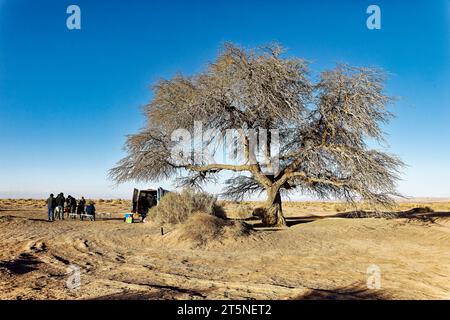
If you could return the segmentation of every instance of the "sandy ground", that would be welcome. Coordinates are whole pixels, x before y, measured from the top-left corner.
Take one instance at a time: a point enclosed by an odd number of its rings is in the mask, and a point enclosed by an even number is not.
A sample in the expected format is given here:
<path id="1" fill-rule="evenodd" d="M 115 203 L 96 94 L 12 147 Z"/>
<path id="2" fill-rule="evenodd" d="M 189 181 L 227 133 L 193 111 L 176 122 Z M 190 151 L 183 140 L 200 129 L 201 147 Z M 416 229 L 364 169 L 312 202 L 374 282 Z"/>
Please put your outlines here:
<path id="1" fill-rule="evenodd" d="M 165 241 L 172 230 L 165 230 L 166 235 L 162 236 L 159 227 L 150 223 L 125 224 L 121 219 L 121 214 L 127 211 L 128 203 L 96 203 L 99 212 L 109 212 L 113 215 L 94 222 L 73 220 L 67 221 L 47 222 L 45 209 L 40 201 L 25 201 L 0 200 L 0 299 L 450 299 L 450 210 L 434 213 L 433 223 L 416 219 L 350 218 L 333 217 L 336 205 L 287 204 L 285 208 L 291 227 L 284 229 L 257 229 L 250 236 L 224 241 L 214 241 L 205 247 L 191 248 Z M 381 289 L 367 289 L 367 268 L 374 264 L 380 269 Z M 74 289 L 67 288 L 67 281 L 72 279 L 70 266 L 80 268 L 80 286 Z M 233 204 L 226 211 L 232 216 Z M 440 203 L 442 209 L 449 205 Z M 258 221 L 248 221 L 257 225 Z"/>

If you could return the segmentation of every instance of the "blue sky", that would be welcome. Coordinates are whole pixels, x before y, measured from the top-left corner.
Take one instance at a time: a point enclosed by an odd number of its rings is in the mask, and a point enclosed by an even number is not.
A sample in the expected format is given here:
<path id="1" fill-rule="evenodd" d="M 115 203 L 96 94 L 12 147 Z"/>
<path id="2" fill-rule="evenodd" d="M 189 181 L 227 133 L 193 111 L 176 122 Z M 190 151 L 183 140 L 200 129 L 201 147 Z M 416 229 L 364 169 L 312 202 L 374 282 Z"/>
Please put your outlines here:
<path id="1" fill-rule="evenodd" d="M 398 155 L 408 164 L 398 190 L 409 196 L 450 197 L 450 110 L 450 1 L 299 1 L 124 1 L 98 0 L 94 1 L 0 0 L 0 197 L 42 197 L 49 193 L 62 191 L 76 196 L 101 197 L 129 197 L 132 183 L 116 186 L 107 179 L 107 172 L 124 154 L 122 149 L 126 135 L 137 131 L 145 123 L 140 108 L 153 97 L 149 86 L 161 77 L 168 78 L 178 71 L 188 75 L 198 71 L 214 58 L 223 41 L 230 41 L 249 47 L 277 41 L 289 49 L 288 54 L 308 59 L 316 72 L 332 67 L 336 62 L 346 62 L 353 65 L 382 67 L 391 74 L 386 88 L 390 94 L 401 97 L 393 109 L 397 117 L 385 130 L 388 134 L 389 146 L 383 148 Z M 382 30 L 367 30 L 366 25 L 366 9 L 372 3 L 381 7 Z M 66 26 L 66 7 L 76 3 L 81 9 L 81 30 L 68 30 Z M 164 186 L 171 188 L 170 182 L 160 182 Z"/>

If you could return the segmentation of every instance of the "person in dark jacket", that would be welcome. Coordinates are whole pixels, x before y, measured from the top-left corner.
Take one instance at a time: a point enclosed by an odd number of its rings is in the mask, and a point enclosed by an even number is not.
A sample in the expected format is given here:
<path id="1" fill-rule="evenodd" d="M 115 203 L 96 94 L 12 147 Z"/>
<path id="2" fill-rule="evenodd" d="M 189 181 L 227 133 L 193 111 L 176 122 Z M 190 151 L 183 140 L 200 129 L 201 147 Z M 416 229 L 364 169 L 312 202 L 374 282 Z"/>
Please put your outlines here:
<path id="1" fill-rule="evenodd" d="M 56 202 L 53 194 L 50 194 L 50 196 L 46 201 L 47 206 L 48 210 L 48 221 L 54 221 L 54 210 L 56 206 Z"/>
<path id="2" fill-rule="evenodd" d="M 86 208 L 86 214 L 89 215 L 93 216 L 93 220 L 95 221 L 95 216 L 96 210 L 94 204 L 93 200 L 92 202 L 91 200 Z"/>
<path id="3" fill-rule="evenodd" d="M 139 208 L 139 212 L 141 219 L 141 221 L 144 221 L 148 213 L 149 209 L 149 200 L 147 197 L 147 196 L 140 199 Z M 151 195 L 150 197 L 152 197 Z"/>
<path id="4" fill-rule="evenodd" d="M 69 194 L 66 200 L 66 206 L 69 208 L 68 212 L 71 213 L 76 213 L 76 202 L 75 198 L 74 198 L 70 195 Z"/>
<path id="5" fill-rule="evenodd" d="M 74 214 L 76 213 L 77 203 L 76 199 L 73 197 L 71 197 L 70 206 L 70 211 L 73 215 Z"/>
<path id="6" fill-rule="evenodd" d="M 57 212 L 57 216 L 55 216 L 59 219 L 64 219 L 64 212 L 65 198 L 63 193 L 60 193 L 56 198 Z"/>
<path id="7" fill-rule="evenodd" d="M 82 198 L 78 201 L 77 214 L 81 216 L 83 214 L 85 214 L 85 208 L 86 202 L 84 197 L 80 197 Z"/>

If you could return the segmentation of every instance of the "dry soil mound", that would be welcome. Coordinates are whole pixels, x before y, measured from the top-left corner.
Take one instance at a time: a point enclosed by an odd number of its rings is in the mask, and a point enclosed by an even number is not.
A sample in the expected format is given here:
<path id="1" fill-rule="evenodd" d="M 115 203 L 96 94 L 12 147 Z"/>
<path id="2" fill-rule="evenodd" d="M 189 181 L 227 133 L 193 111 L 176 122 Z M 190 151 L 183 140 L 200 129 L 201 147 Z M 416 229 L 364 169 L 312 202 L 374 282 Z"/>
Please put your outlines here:
<path id="1" fill-rule="evenodd" d="M 253 233 L 252 227 L 244 222 L 238 221 L 227 220 L 205 213 L 195 213 L 185 222 L 177 225 L 169 232 L 165 235 L 159 238 L 162 244 L 179 247 L 188 247 L 192 248 L 208 246 L 209 245 L 222 244 L 235 241 L 242 237 L 246 237 L 252 233 Z"/>

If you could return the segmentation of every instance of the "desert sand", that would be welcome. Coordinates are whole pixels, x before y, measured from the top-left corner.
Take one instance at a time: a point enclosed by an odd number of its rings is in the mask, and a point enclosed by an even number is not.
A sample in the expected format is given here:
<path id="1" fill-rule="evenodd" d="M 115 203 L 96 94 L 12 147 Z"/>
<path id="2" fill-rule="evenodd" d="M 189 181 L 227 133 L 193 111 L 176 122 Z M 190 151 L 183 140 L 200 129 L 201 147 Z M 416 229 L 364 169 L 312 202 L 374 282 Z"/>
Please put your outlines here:
<path id="1" fill-rule="evenodd" d="M 97 201 L 98 212 L 110 212 L 111 216 L 99 216 L 96 222 L 73 220 L 47 222 L 44 202 L 36 200 L 0 200 L 0 299 L 450 299 L 450 203 L 442 201 L 425 204 L 434 208 L 434 213 L 405 216 L 401 218 L 359 218 L 336 215 L 336 211 L 348 210 L 341 203 L 285 203 L 284 208 L 290 227 L 282 229 L 258 228 L 258 219 L 245 220 L 256 227 L 248 236 L 215 240 L 201 246 L 194 246 L 174 240 L 172 229 L 166 227 L 162 236 L 160 227 L 152 223 L 125 224 L 121 216 L 130 209 L 127 201 Z M 367 268 L 374 264 L 380 268 L 381 288 L 372 290 L 367 287 Z M 80 267 L 80 286 L 70 290 L 66 284 L 71 266 Z M 224 210 L 229 218 L 242 218 L 242 213 L 238 214 L 237 205 L 227 203 Z M 402 202 L 399 209 L 406 210 L 420 204 Z"/>

